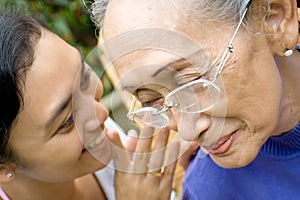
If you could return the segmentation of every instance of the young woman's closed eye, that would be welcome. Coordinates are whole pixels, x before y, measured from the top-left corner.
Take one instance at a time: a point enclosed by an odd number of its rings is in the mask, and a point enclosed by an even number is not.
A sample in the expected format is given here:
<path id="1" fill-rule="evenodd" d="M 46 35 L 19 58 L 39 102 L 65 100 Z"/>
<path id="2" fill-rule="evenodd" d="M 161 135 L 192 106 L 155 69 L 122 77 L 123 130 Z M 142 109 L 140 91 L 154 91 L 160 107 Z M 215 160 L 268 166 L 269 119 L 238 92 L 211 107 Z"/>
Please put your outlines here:
<path id="1" fill-rule="evenodd" d="M 56 133 L 67 133 L 71 131 L 73 129 L 74 125 L 74 113 L 72 112 L 69 117 L 58 129 Z"/>

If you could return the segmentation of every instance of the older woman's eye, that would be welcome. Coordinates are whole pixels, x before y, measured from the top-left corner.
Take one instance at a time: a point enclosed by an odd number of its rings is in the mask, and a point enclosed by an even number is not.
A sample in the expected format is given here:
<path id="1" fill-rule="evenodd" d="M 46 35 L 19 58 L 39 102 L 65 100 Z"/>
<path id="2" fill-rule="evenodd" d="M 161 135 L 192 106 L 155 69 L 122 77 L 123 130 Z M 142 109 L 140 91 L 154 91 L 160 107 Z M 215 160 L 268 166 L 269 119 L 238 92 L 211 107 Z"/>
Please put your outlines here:
<path id="1" fill-rule="evenodd" d="M 141 102 L 143 108 L 144 107 L 151 107 L 160 108 L 163 104 L 164 100 L 162 97 L 154 100 L 143 102 Z"/>
<path id="2" fill-rule="evenodd" d="M 207 79 L 213 71 L 211 65 L 207 65 L 208 67 L 203 68 L 191 67 L 187 67 L 178 71 L 178 72 L 174 77 L 175 82 L 180 86 L 195 80 L 202 78 Z"/>

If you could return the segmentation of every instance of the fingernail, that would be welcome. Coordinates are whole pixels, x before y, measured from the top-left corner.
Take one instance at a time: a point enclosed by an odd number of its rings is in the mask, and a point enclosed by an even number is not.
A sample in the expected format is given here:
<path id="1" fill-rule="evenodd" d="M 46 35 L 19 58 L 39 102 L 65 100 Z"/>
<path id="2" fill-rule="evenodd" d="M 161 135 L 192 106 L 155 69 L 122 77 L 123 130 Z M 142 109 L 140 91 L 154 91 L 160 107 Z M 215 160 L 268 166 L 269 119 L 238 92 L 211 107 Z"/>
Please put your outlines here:
<path id="1" fill-rule="evenodd" d="M 127 136 L 136 137 L 138 136 L 137 130 L 136 132 L 134 129 L 130 129 L 127 134 L 129 135 Z"/>
<path id="2" fill-rule="evenodd" d="M 95 131 L 100 125 L 98 120 L 97 119 L 93 119 L 89 121 L 85 124 L 85 130 L 91 132 Z"/>
<path id="3" fill-rule="evenodd" d="M 167 132 L 171 130 L 167 127 L 164 127 L 162 130 L 165 132 Z"/>

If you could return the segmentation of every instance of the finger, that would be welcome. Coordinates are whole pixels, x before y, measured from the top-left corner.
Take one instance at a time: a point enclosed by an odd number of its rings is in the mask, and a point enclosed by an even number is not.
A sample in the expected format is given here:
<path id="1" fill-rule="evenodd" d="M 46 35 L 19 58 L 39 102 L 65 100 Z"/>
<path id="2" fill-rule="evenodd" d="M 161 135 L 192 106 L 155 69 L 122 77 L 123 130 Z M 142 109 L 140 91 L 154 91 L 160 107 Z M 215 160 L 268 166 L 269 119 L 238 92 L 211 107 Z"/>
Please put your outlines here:
<path id="1" fill-rule="evenodd" d="M 133 153 L 134 152 L 135 152 L 137 144 L 138 139 L 138 135 L 136 131 L 134 130 L 129 130 L 127 135 L 127 139 L 125 145 L 126 150 Z"/>
<path id="2" fill-rule="evenodd" d="M 143 173 L 147 172 L 147 165 L 149 161 L 151 153 L 150 154 L 151 148 L 151 146 L 153 137 L 153 133 L 154 129 L 151 127 L 143 127 L 141 131 L 140 135 L 138 139 L 136 150 L 133 156 L 132 163 L 132 171 L 135 173 Z"/>
<path id="3" fill-rule="evenodd" d="M 155 139 L 155 144 L 152 152 L 150 156 L 150 159 L 148 165 L 148 171 L 150 172 L 157 173 L 161 172 L 161 168 L 163 164 L 165 155 L 166 147 L 166 146 L 168 142 L 169 134 L 169 129 L 167 128 L 165 128 L 160 130 Z"/>
<path id="4" fill-rule="evenodd" d="M 115 170 L 116 169 L 120 171 L 128 171 L 128 170 L 130 166 L 130 162 L 128 158 L 128 154 L 123 145 L 120 139 L 120 137 L 117 131 L 112 130 L 108 130 L 110 131 L 107 131 L 106 135 L 110 141 L 111 150 L 111 154 L 114 161 Z"/>
<path id="5" fill-rule="evenodd" d="M 136 152 L 139 153 L 149 152 L 151 150 L 151 146 L 153 137 L 154 128 L 150 127 L 143 127 L 140 133 L 139 138 L 137 143 Z"/>
<path id="6" fill-rule="evenodd" d="M 160 183 L 160 187 L 161 191 L 170 191 L 170 193 L 172 189 L 172 185 L 176 167 L 180 150 L 180 145 L 179 141 L 172 141 L 168 146 L 168 153 L 165 164 L 164 165 L 164 171 L 161 182 Z"/>
<path id="7" fill-rule="evenodd" d="M 138 133 L 134 130 L 129 130 L 128 134 L 127 132 L 127 137 L 125 145 L 125 147 L 128 152 L 128 157 L 131 162 L 133 160 L 133 156 L 135 152 L 138 140 Z"/>
<path id="8" fill-rule="evenodd" d="M 179 159 L 179 163 L 184 169 L 188 169 L 187 168 L 191 160 L 195 155 L 195 154 L 199 148 L 199 144 L 198 143 L 193 141 L 194 142 L 189 143 L 188 146 L 183 148 L 183 151 Z"/>

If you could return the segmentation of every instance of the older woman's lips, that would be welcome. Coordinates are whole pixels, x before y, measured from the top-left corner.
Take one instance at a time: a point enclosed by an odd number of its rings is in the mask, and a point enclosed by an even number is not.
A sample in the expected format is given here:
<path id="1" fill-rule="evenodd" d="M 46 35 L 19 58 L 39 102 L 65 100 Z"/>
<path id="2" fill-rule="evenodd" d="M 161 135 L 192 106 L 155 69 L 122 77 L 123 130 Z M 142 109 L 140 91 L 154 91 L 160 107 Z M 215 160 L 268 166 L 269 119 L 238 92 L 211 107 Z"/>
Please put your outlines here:
<path id="1" fill-rule="evenodd" d="M 225 153 L 230 147 L 231 146 L 233 141 L 233 136 L 235 135 L 235 131 L 234 133 L 230 134 L 232 135 L 226 136 L 218 140 L 216 144 L 215 144 L 211 150 L 209 150 L 209 153 L 212 154 L 216 155 Z"/>

